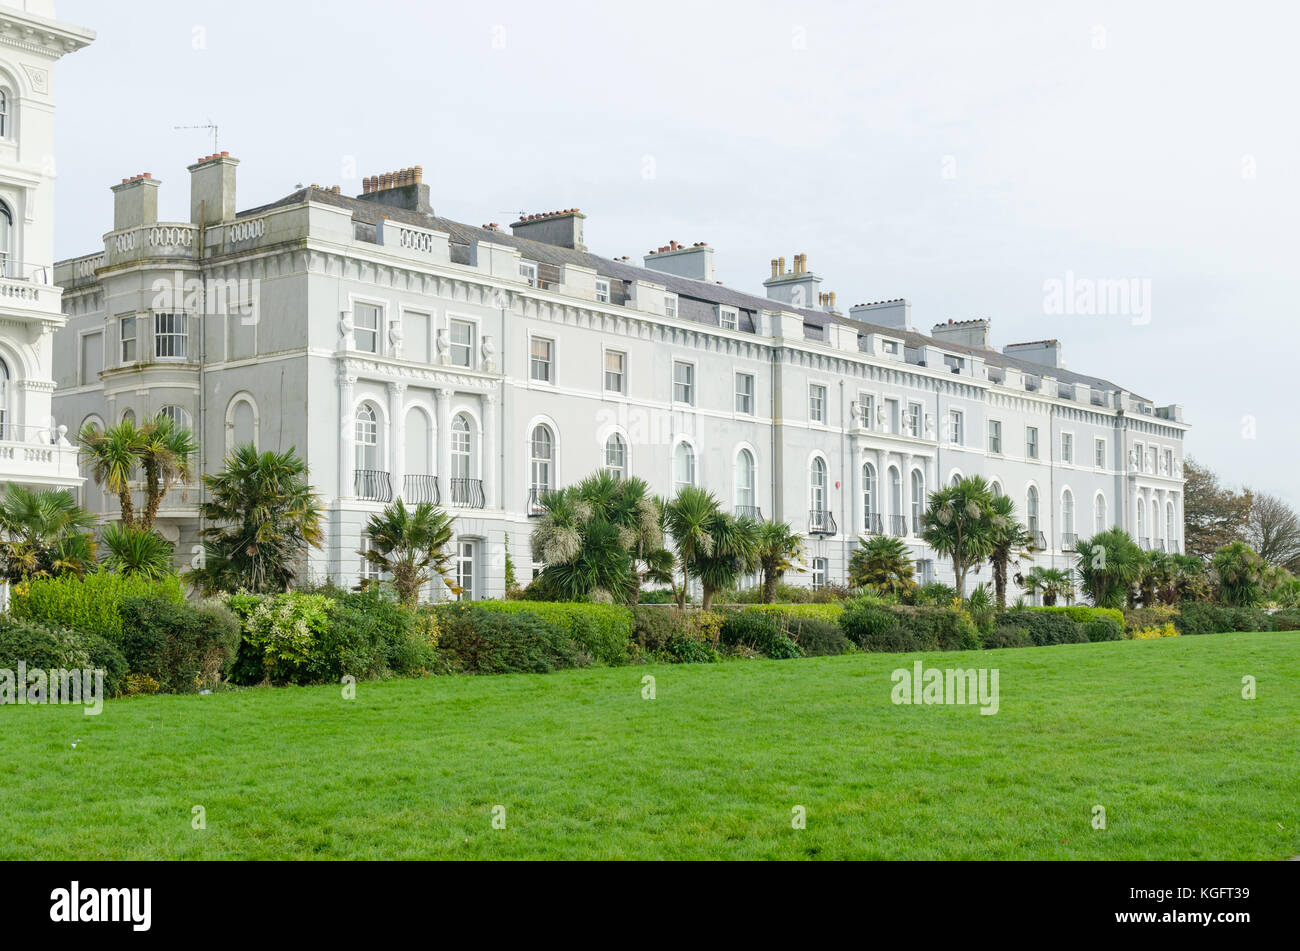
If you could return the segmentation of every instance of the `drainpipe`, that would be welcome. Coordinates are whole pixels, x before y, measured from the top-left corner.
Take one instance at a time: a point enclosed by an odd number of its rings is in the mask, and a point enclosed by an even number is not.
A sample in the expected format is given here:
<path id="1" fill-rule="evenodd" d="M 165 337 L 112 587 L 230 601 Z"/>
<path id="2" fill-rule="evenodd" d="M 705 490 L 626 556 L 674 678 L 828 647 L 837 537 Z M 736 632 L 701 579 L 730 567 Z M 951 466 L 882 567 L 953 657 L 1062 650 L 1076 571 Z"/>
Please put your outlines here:
<path id="1" fill-rule="evenodd" d="M 841 408 L 840 441 L 840 497 L 841 517 L 847 525 L 852 525 L 852 520 L 847 501 L 847 484 L 852 468 L 846 468 L 844 461 L 849 458 L 848 437 L 848 427 L 846 411 L 844 381 L 842 377 L 839 381 L 839 404 Z M 846 585 L 848 580 L 849 536 L 846 528 L 841 541 L 842 555 L 842 576 Z"/>
<path id="2" fill-rule="evenodd" d="M 203 528 L 204 476 L 206 472 L 207 446 L 208 442 L 201 433 L 208 428 L 206 413 L 206 322 L 207 315 L 206 298 L 206 272 L 204 260 L 206 244 L 206 199 L 200 201 L 200 219 L 198 231 L 198 265 L 200 289 L 199 294 L 200 305 L 199 322 L 199 400 L 198 415 L 200 431 L 199 439 L 198 482 L 199 509 L 198 526 L 200 533 Z"/>

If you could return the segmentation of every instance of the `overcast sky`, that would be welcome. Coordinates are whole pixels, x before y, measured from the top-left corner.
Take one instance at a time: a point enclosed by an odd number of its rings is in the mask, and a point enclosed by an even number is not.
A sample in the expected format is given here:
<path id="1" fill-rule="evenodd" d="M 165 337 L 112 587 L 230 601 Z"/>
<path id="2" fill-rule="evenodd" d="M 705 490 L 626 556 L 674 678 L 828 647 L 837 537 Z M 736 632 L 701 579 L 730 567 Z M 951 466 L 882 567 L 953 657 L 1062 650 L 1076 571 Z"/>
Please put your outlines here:
<path id="1" fill-rule="evenodd" d="M 144 170 L 163 180 L 161 217 L 188 220 L 187 164 L 212 151 L 211 133 L 172 127 L 216 122 L 222 149 L 239 158 L 238 207 L 268 203 L 309 182 L 360 193 L 362 176 L 420 164 L 437 213 L 470 223 L 511 222 L 518 213 L 578 206 L 587 214 L 586 241 L 594 253 L 635 258 L 671 239 L 712 244 L 719 280 L 760 295 L 771 257 L 802 252 L 842 305 L 906 296 L 918 330 L 949 318 L 991 317 L 995 345 L 1056 336 L 1069 368 L 1107 378 L 1160 404 L 1182 403 L 1191 425 L 1186 448 L 1231 483 L 1247 483 L 1299 502 L 1300 428 L 1297 424 L 1300 167 L 1296 5 L 1279 3 L 759 3 L 755 2 L 519 3 L 58 0 L 59 18 L 97 30 L 95 43 L 58 64 L 57 257 L 99 250 L 113 215 L 109 185 Z M 1124 279 L 1151 296 L 1129 314 L 1048 314 L 1044 283 Z"/>

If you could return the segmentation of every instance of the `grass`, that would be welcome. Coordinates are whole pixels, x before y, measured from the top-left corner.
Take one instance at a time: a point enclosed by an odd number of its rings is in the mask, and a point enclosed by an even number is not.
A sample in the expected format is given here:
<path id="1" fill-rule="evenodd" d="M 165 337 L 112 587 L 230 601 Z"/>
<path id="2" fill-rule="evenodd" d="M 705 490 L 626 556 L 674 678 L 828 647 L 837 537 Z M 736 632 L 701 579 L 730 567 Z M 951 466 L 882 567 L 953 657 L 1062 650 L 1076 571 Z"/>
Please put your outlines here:
<path id="1" fill-rule="evenodd" d="M 110 701 L 98 718 L 66 706 L 1 708 L 0 858 L 514 858 L 1277 859 L 1300 855 L 1300 757 L 1295 756 L 1300 710 L 1300 633 L 1246 633 L 959 654 L 880 655 L 573 671 L 545 676 L 443 677 L 359 684 L 355 701 L 343 701 L 338 687 L 268 689 Z M 1000 669 L 1000 713 L 983 717 L 976 706 L 894 706 L 890 673 L 921 658 L 928 667 L 986 666 Z M 1258 699 L 1242 699 L 1242 676 L 1257 678 Z M 656 677 L 657 700 L 642 700 L 642 677 Z M 790 828 L 794 806 L 806 807 L 806 829 Z M 1106 809 L 1106 830 L 1090 827 L 1096 804 Z M 206 810 L 206 830 L 191 829 L 195 805 Z M 505 806 L 505 829 L 491 826 L 495 805 Z"/>

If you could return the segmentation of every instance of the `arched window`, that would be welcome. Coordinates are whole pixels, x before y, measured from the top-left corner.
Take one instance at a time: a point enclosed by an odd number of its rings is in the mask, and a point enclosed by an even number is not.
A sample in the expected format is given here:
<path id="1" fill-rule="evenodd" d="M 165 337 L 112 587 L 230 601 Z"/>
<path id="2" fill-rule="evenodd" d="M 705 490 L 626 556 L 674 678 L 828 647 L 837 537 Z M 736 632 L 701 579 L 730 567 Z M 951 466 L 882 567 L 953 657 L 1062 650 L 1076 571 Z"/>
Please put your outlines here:
<path id="1" fill-rule="evenodd" d="M 863 463 L 862 474 L 863 508 L 864 522 L 863 529 L 867 532 L 879 531 L 878 519 L 873 516 L 878 515 L 877 478 L 875 469 L 871 462 Z"/>
<path id="2" fill-rule="evenodd" d="M 736 457 L 735 466 L 735 505 L 739 514 L 755 515 L 755 486 L 756 474 L 754 458 L 748 449 L 741 449 Z"/>
<path id="3" fill-rule="evenodd" d="M 5 90 L 0 89 L 0 138 L 5 138 L 11 136 L 10 107 L 10 102 L 8 94 Z"/>
<path id="4" fill-rule="evenodd" d="M 1001 497 L 1005 494 L 1002 486 L 998 481 L 993 481 L 991 485 L 991 492 L 994 497 Z"/>
<path id="5" fill-rule="evenodd" d="M 687 486 L 694 486 L 696 478 L 696 459 L 694 450 L 687 442 L 680 442 L 675 449 L 673 462 L 674 470 L 673 477 L 675 492 Z"/>
<path id="6" fill-rule="evenodd" d="M 6 277 L 22 277 L 15 272 L 13 239 L 14 241 L 14 221 L 12 212 L 6 203 L 0 201 L 0 274 Z"/>
<path id="7" fill-rule="evenodd" d="M 1107 527 L 1107 504 L 1104 495 L 1099 493 L 1095 498 L 1094 509 L 1094 533 L 1097 534 L 1105 531 Z"/>
<path id="8" fill-rule="evenodd" d="M 627 443 L 620 433 L 612 433 L 607 439 L 605 445 L 605 469 L 619 479 L 626 479 L 628 472 Z"/>
<path id="9" fill-rule="evenodd" d="M 408 487 L 416 498 L 407 497 L 407 501 L 433 501 L 432 497 L 426 498 L 422 493 L 428 493 L 430 490 L 425 478 L 434 472 L 432 465 L 433 457 L 432 420 L 426 411 L 413 405 L 407 412 L 404 425 L 405 459 L 404 472 L 407 478 Z M 415 482 L 423 483 L 418 487 Z"/>
<path id="10" fill-rule="evenodd" d="M 258 441 L 256 408 L 250 398 L 238 396 L 228 405 L 226 418 L 227 448 L 228 452 L 238 446 L 252 444 L 256 449 Z"/>
<path id="11" fill-rule="evenodd" d="M 950 486 L 955 487 L 962 481 L 963 476 L 958 470 L 952 473 L 950 480 Z M 920 474 L 914 470 L 914 476 Z"/>
<path id="12" fill-rule="evenodd" d="M 355 456 L 355 468 L 359 470 L 378 470 L 379 429 L 376 410 L 369 404 L 362 404 L 358 409 L 356 417 Z"/>
<path id="13" fill-rule="evenodd" d="M 1027 521 L 1027 527 L 1031 535 L 1037 535 L 1039 528 L 1039 496 L 1036 487 L 1030 485 L 1027 491 L 1027 503 L 1026 507 Z"/>
<path id="14" fill-rule="evenodd" d="M 11 440 L 17 437 L 11 432 L 12 418 L 10 410 L 10 373 L 6 362 L 0 358 L 0 439 Z"/>
<path id="15" fill-rule="evenodd" d="M 827 471 L 825 461 L 820 457 L 814 457 L 810 469 L 810 509 L 815 512 L 824 512 L 827 507 Z"/>
<path id="16" fill-rule="evenodd" d="M 888 470 L 890 493 L 890 500 L 891 530 L 892 534 L 901 536 L 905 534 L 905 515 L 902 510 L 902 489 L 900 472 L 896 467 L 890 466 Z"/>
<path id="17" fill-rule="evenodd" d="M 465 414 L 457 414 L 453 421 L 451 429 L 451 463 L 452 467 L 451 478 L 456 479 L 472 479 L 472 463 L 471 430 L 470 422 Z"/>
<path id="18" fill-rule="evenodd" d="M 921 522 L 922 516 L 925 510 L 925 495 L 924 476 L 920 469 L 913 469 L 910 477 L 911 499 L 912 531 L 919 535 L 922 529 Z M 954 474 L 954 486 L 960 479 L 959 474 Z"/>
<path id="19" fill-rule="evenodd" d="M 185 429 L 191 429 L 191 418 L 189 413 L 181 407 L 174 405 L 166 405 L 159 410 L 158 416 L 169 418 L 175 426 Z"/>
<path id="20" fill-rule="evenodd" d="M 539 499 L 543 494 L 551 491 L 554 487 L 554 437 L 548 426 L 539 424 L 532 431 L 530 442 L 531 474 L 530 487 L 535 498 Z"/>
<path id="21" fill-rule="evenodd" d="M 1063 541 L 1063 547 L 1070 547 L 1074 541 L 1075 527 L 1074 499 L 1071 491 L 1067 488 L 1063 492 L 1062 497 L 1061 514 Z"/>
<path id="22" fill-rule="evenodd" d="M 132 424 L 136 423 L 136 416 L 133 410 L 127 408 L 122 414 L 121 421 L 124 423 L 128 422 Z"/>

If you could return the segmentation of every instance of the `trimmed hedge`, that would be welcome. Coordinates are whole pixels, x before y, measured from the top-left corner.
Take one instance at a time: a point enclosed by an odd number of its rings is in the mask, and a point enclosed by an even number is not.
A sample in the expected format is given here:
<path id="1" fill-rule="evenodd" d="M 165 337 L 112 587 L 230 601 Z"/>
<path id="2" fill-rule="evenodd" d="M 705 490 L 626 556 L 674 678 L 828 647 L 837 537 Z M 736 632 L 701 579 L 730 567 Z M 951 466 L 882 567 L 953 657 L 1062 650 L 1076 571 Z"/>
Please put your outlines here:
<path id="1" fill-rule="evenodd" d="M 0 669 L 16 671 L 21 660 L 28 669 L 38 668 L 45 670 L 101 669 L 105 671 L 104 692 L 106 696 L 117 696 L 124 687 L 128 670 L 126 659 L 116 645 L 99 635 L 53 627 L 7 615 L 0 615 Z"/>
<path id="2" fill-rule="evenodd" d="M 841 619 L 841 626 L 847 638 L 865 651 L 882 652 L 901 652 L 943 650 L 974 650 L 983 646 L 980 633 L 967 614 L 950 607 L 924 606 L 917 607 L 881 605 L 859 600 L 852 603 L 845 611 Z"/>
<path id="3" fill-rule="evenodd" d="M 436 611 L 441 630 L 439 642 L 442 658 L 449 672 L 477 673 L 550 672 L 554 670 L 585 666 L 583 653 L 567 632 L 558 625 L 529 612 L 504 612 L 481 608 L 476 602 L 440 606 Z"/>
<path id="4" fill-rule="evenodd" d="M 763 604 L 746 605 L 738 609 L 743 612 L 777 615 L 781 618 L 813 618 L 837 624 L 845 609 L 845 605 L 840 603 L 807 603 L 793 604 L 771 603 Z"/>
<path id="5" fill-rule="evenodd" d="M 16 618 L 34 621 L 43 624 L 102 636 L 114 643 L 121 643 L 123 630 L 121 606 L 126 599 L 138 597 L 159 597 L 177 604 L 185 603 L 185 598 L 179 579 L 173 576 L 158 580 L 101 571 L 78 578 L 70 574 L 52 578 L 34 579 L 16 583 L 11 591 L 10 613 Z"/>
<path id="6" fill-rule="evenodd" d="M 476 601 L 475 606 L 487 611 L 511 614 L 527 612 L 556 625 L 568 633 L 575 643 L 598 663 L 609 666 L 620 666 L 629 663 L 629 645 L 633 635 L 633 612 L 626 607 L 611 604 L 517 601 Z"/>
<path id="7" fill-rule="evenodd" d="M 833 656 L 851 652 L 856 649 L 854 644 L 846 637 L 838 624 L 814 617 L 785 616 L 783 620 L 783 626 L 786 633 L 806 656 Z"/>
<path id="8" fill-rule="evenodd" d="M 1063 612 L 1042 611 L 1026 608 L 1005 612 L 997 617 L 995 625 L 1007 625 L 1025 630 L 1034 646 L 1044 646 L 1073 643 L 1086 643 L 1090 639 L 1083 626 Z"/>
<path id="9" fill-rule="evenodd" d="M 803 652 L 785 631 L 776 616 L 769 612 L 757 612 L 746 611 L 730 614 L 721 626 L 721 642 L 730 647 L 748 648 L 774 659 L 789 659 L 803 656 Z"/>
<path id="10" fill-rule="evenodd" d="M 147 677 L 156 685 L 156 692 L 187 693 L 218 686 L 231 672 L 242 638 L 240 622 L 231 612 L 216 602 L 195 608 L 160 597 L 137 597 L 124 600 L 120 609 L 123 622 L 122 648 L 131 674 Z"/>
<path id="11" fill-rule="evenodd" d="M 1208 602 L 1182 602 L 1172 620 L 1181 635 L 1197 635 L 1236 631 L 1269 631 L 1277 629 L 1273 619 L 1264 609 L 1230 607 Z"/>
<path id="12" fill-rule="evenodd" d="M 1107 618 L 1113 621 L 1122 633 L 1126 622 L 1124 611 L 1112 608 L 1099 608 L 1082 605 L 1072 605 L 1070 606 L 1042 606 L 1025 608 L 1025 610 L 1061 613 L 1069 617 L 1077 623 L 1085 626 L 1090 622 L 1099 618 Z"/>

